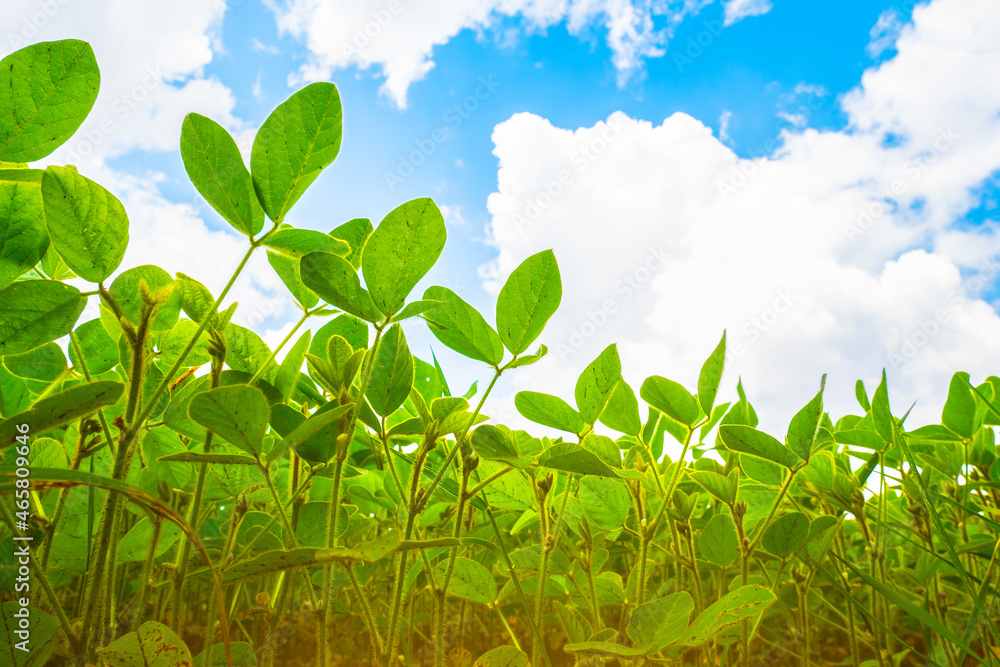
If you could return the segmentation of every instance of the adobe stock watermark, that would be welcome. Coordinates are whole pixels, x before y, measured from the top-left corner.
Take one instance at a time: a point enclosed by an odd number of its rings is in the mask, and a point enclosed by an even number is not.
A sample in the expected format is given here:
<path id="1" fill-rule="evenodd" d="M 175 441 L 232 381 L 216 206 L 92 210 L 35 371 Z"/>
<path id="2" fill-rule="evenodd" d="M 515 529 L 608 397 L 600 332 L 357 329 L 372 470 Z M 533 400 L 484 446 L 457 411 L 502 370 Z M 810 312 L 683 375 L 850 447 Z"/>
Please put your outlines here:
<path id="1" fill-rule="evenodd" d="M 913 360 L 949 324 L 954 313 L 965 305 L 973 295 L 977 294 L 988 284 L 1000 274 L 1000 264 L 995 256 L 991 256 L 981 263 L 977 274 L 962 282 L 960 286 L 950 291 L 945 298 L 945 306 L 936 310 L 932 316 L 922 320 L 916 329 L 904 338 L 898 349 L 888 355 L 889 362 L 894 370 L 898 369 Z"/>
<path id="2" fill-rule="evenodd" d="M 901 167 L 902 176 L 893 180 L 888 188 L 879 193 L 879 198 L 858 209 L 856 221 L 843 227 L 847 239 L 853 242 L 871 228 L 877 220 L 893 209 L 892 203 L 913 184 L 918 181 L 937 161 L 941 156 L 951 150 L 961 136 L 949 126 L 938 130 L 937 135 L 931 143 L 931 147 L 909 158 Z"/>
<path id="3" fill-rule="evenodd" d="M 397 0 L 390 0 L 383 9 L 377 9 L 369 12 L 370 20 L 363 25 L 355 27 L 353 38 L 350 43 L 341 46 L 342 54 L 345 58 L 354 58 L 362 51 L 366 49 L 380 36 L 382 32 L 403 9 L 402 4 Z"/>
<path id="4" fill-rule="evenodd" d="M 800 298 L 791 288 L 778 289 L 770 306 L 765 308 L 745 322 L 738 330 L 743 340 L 734 342 L 731 346 L 729 353 L 733 358 L 741 356 L 746 352 L 748 346 L 754 344 L 764 336 L 784 315 L 790 311 Z"/>
<path id="5" fill-rule="evenodd" d="M 488 100 L 502 84 L 491 75 L 478 77 L 478 82 L 473 92 L 444 112 L 442 116 L 443 124 L 432 131 L 428 136 L 414 141 L 415 148 L 407 154 L 399 156 L 398 163 L 395 170 L 384 171 L 384 179 L 389 190 L 393 192 L 410 177 L 437 151 L 438 147 L 452 138 L 464 122 Z"/>
<path id="6" fill-rule="evenodd" d="M 597 309 L 586 311 L 584 317 L 571 331 L 565 342 L 556 343 L 554 348 L 562 361 L 577 352 L 618 312 L 622 304 L 633 298 L 652 278 L 655 274 L 666 266 L 668 256 L 663 246 L 651 247 L 644 262 L 618 280 L 613 288 L 616 296 L 605 299 Z"/>
<path id="7" fill-rule="evenodd" d="M 109 136 L 113 134 L 128 117 L 148 100 L 154 90 L 163 85 L 164 76 L 159 67 L 146 66 L 144 75 L 139 82 L 130 89 L 115 98 L 110 107 L 111 115 L 103 117 L 94 127 L 80 131 L 74 136 L 75 140 L 69 154 L 68 162 L 75 164 L 93 153 Z"/>
<path id="8" fill-rule="evenodd" d="M 64 6 L 68 5 L 73 0 L 39 0 L 36 4 L 37 10 L 23 18 L 18 32 L 8 32 L 8 41 L 12 49 L 18 50 L 38 41 L 38 37 L 41 31 L 51 22 Z"/>
<path id="9" fill-rule="evenodd" d="M 682 73 L 686 67 L 694 63 L 715 41 L 722 33 L 725 27 L 723 21 L 717 20 L 702 20 L 703 29 L 693 36 L 689 36 L 686 41 L 682 52 L 675 51 L 673 55 L 673 61 L 678 73 Z"/>
<path id="10" fill-rule="evenodd" d="M 575 180 L 578 175 L 586 171 L 608 148 L 624 132 L 620 119 L 616 118 L 607 121 L 599 136 L 595 137 L 576 149 L 570 157 L 571 169 L 563 169 L 551 179 L 544 182 L 540 191 L 534 196 L 529 198 L 522 211 L 514 215 L 514 225 L 519 232 L 526 226 L 535 223 L 543 212 L 555 202 Z"/>

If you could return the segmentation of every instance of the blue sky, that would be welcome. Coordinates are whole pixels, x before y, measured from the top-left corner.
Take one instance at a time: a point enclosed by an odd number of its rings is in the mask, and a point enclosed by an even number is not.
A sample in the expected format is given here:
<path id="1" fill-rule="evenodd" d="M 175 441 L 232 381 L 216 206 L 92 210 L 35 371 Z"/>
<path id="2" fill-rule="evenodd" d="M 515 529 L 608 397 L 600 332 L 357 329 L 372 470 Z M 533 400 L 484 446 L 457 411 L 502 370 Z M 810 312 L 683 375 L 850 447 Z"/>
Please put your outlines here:
<path id="1" fill-rule="evenodd" d="M 952 372 L 995 373 L 1000 353 L 986 342 L 1000 327 L 995 290 L 1000 242 L 994 232 L 1000 171 L 1000 102 L 995 87 L 1000 18 L 987 0 L 842 3 L 783 0 L 682 0 L 636 3 L 478 0 L 204 2 L 184 0 L 117 13 L 111 3 L 97 3 L 88 13 L 68 2 L 42 21 L 35 0 L 19 0 L 0 26 L 9 41 L 79 37 L 93 42 L 104 75 L 95 123 L 152 68 L 165 76 L 79 166 L 120 195 L 132 218 L 131 265 L 154 261 L 221 286 L 241 243 L 187 181 L 177 148 L 182 115 L 194 110 L 220 120 L 246 149 L 271 109 L 313 79 L 336 82 L 344 104 L 344 138 L 340 154 L 297 204 L 287 222 L 326 231 L 353 217 L 380 218 L 403 201 L 430 195 L 447 214 L 449 245 L 427 282 L 449 285 L 490 316 L 497 285 L 525 256 L 554 247 L 565 283 L 563 306 L 541 341 L 561 352 L 498 388 L 496 414 L 512 417 L 512 393 L 527 386 L 569 396 L 577 373 L 607 344 L 618 340 L 630 383 L 656 372 L 693 386 L 698 368 L 725 327 L 732 347 L 724 395 L 741 375 L 766 423 L 779 429 L 827 371 L 832 412 L 854 411 L 853 380 L 874 382 L 885 366 L 901 403 L 921 398 L 924 419 L 933 420 Z M 296 317 L 265 262 L 256 262 L 234 292 L 256 315 L 250 323 L 273 343 Z M 570 174 L 574 182 L 525 225 L 547 182 L 607 128 L 623 128 L 603 153 Z M 407 332 L 415 352 L 425 357 L 431 344 L 461 386 L 481 375 L 414 324 Z M 381 16 L 369 44 L 354 37 Z M 650 268 L 635 290 L 620 289 L 622 278 L 645 275 Z M 56 161 L 81 145 L 87 124 Z"/>

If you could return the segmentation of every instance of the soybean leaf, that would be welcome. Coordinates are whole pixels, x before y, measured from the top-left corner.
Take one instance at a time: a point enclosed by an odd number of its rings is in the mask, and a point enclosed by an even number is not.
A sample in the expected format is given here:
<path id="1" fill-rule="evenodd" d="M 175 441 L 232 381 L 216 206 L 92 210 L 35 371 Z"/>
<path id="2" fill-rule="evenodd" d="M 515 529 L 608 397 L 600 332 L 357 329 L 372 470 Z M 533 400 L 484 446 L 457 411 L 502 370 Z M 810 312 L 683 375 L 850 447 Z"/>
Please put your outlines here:
<path id="1" fill-rule="evenodd" d="M 805 461 L 809 460 L 812 449 L 823 413 L 822 395 L 825 385 L 826 375 L 824 374 L 821 381 L 821 388 L 815 397 L 805 406 L 794 415 L 791 421 L 787 432 L 786 439 L 789 448 Z"/>
<path id="2" fill-rule="evenodd" d="M 627 647 L 614 643 L 603 641 L 585 641 L 587 642 L 570 643 L 563 646 L 564 650 L 572 652 L 581 652 L 594 653 L 603 655 L 631 657 L 644 655 L 647 651 L 641 648 L 631 647 Z"/>
<path id="3" fill-rule="evenodd" d="M 58 378 L 67 368 L 65 356 L 58 344 L 50 342 L 25 353 L 5 357 L 3 363 L 13 374 L 21 378 L 51 382 Z"/>
<path id="4" fill-rule="evenodd" d="M 496 320 L 498 333 L 505 347 L 515 355 L 524 352 L 539 335 L 561 302 L 562 286 L 555 255 L 550 249 L 527 257 L 510 275 L 499 293 L 496 308 Z"/>
<path id="5" fill-rule="evenodd" d="M 345 258 L 349 261 L 356 271 L 360 270 L 363 251 L 366 243 L 374 228 L 368 218 L 355 218 L 337 227 L 330 232 L 330 236 L 346 241 L 350 247 L 350 252 Z"/>
<path id="6" fill-rule="evenodd" d="M 161 292 L 166 293 L 166 302 L 157 307 L 151 327 L 153 331 L 169 331 L 179 320 L 181 298 L 179 290 L 175 288 L 173 279 L 160 267 L 153 265 L 142 265 L 127 270 L 118 275 L 110 286 L 109 291 L 121 309 L 124 316 L 134 325 L 139 325 L 140 313 L 144 303 L 143 296 L 144 289 L 151 294 Z"/>
<path id="7" fill-rule="evenodd" d="M 86 301 L 77 288 L 61 282 L 44 280 L 27 280 L 10 284 L 0 291 L 0 350 L 0 356 L 23 353 L 68 334 L 85 307 Z"/>
<path id="8" fill-rule="evenodd" d="M 630 496 L 624 484 L 619 480 L 607 477 L 583 476 L 580 481 L 579 490 L 579 498 L 584 514 L 590 523 L 601 530 L 612 531 L 619 530 L 624 526 L 630 507 Z"/>
<path id="9" fill-rule="evenodd" d="M 472 432 L 471 443 L 474 452 L 481 458 L 487 460 L 497 460 L 518 468 L 526 467 L 527 461 L 522 458 L 518 450 L 514 436 L 507 427 L 488 424 L 479 427 Z"/>
<path id="10" fill-rule="evenodd" d="M 976 404 L 970 388 L 969 379 L 969 374 L 964 372 L 957 372 L 952 376 L 947 399 L 943 409 L 942 418 L 942 424 L 955 433 L 963 438 L 972 438 L 975 428 L 975 416 Z"/>
<path id="11" fill-rule="evenodd" d="M 118 564 L 122 564 L 144 560 L 147 556 L 152 539 L 153 528 L 148 517 L 143 517 L 122 537 L 118 547 Z M 169 522 L 163 522 L 155 553 L 156 557 L 162 556 L 177 540 L 181 534 L 181 530 L 176 524 Z"/>
<path id="12" fill-rule="evenodd" d="M 638 606 L 633 610 L 626 631 L 636 646 L 648 652 L 655 652 L 673 644 L 681 638 L 687 628 L 688 623 L 694 604 L 690 594 L 682 591 Z"/>
<path id="13" fill-rule="evenodd" d="M 739 538 L 732 518 L 727 514 L 718 514 L 711 519 L 702 531 L 698 544 L 701 555 L 710 562 L 723 567 L 727 566 L 739 556 Z"/>
<path id="14" fill-rule="evenodd" d="M 196 113 L 191 113 L 186 116 L 181 129 L 180 152 L 188 175 L 195 187 L 214 209 L 237 230 L 252 237 L 262 230 L 264 225 L 264 213 L 257 199 L 250 173 L 244 163 L 236 142 L 223 127 L 211 119 Z"/>
<path id="15" fill-rule="evenodd" d="M 750 618 L 762 612 L 777 599 L 772 592 L 761 586 L 750 584 L 737 589 L 710 606 L 698 616 L 677 643 L 687 646 L 698 646 L 706 642 L 722 629 Z"/>
<path id="16" fill-rule="evenodd" d="M 100 651 L 100 657 L 108 667 L 181 667 L 191 664 L 189 650 L 180 637 L 167 626 L 153 621 L 149 621 L 140 626 L 138 630 L 124 635 Z"/>
<path id="17" fill-rule="evenodd" d="M 100 75 L 92 48 L 84 41 L 68 39 L 34 44 L 8 55 L 0 63 L 0 160 L 8 162 L 31 162 L 47 156 L 74 134 L 89 113 L 97 97 Z"/>
<path id="18" fill-rule="evenodd" d="M 529 661 L 527 654 L 523 651 L 513 646 L 499 646 L 481 655 L 475 662 L 473 667 L 528 667 Z"/>
<path id="19" fill-rule="evenodd" d="M 389 213 L 382 221 L 367 240 L 362 257 L 362 273 L 374 303 L 383 314 L 392 315 L 402 308 L 406 298 L 418 282 L 435 264 L 444 247 L 447 234 L 443 216 L 434 202 L 428 198 L 421 198 L 404 203 Z"/>
<path id="20" fill-rule="evenodd" d="M 32 606 L 22 607 L 18 600 L 11 600 L 0 604 L 0 654 L 11 667 L 40 667 L 45 664 L 58 643 L 58 626 L 56 620 L 47 612 Z M 25 632 L 19 621 L 25 617 L 21 615 L 26 613 L 30 623 L 30 640 L 26 640 L 18 632 Z"/>
<path id="21" fill-rule="evenodd" d="M 315 230 L 305 229 L 298 229 L 285 226 L 266 238 L 264 245 L 273 250 L 289 257 L 300 258 L 312 252 L 326 252 L 346 257 L 351 253 L 350 245 L 345 241 Z"/>
<path id="22" fill-rule="evenodd" d="M 328 303 L 369 322 L 375 323 L 381 320 L 382 316 L 368 291 L 361 287 L 360 280 L 355 270 L 347 260 L 331 253 L 315 252 L 305 255 L 300 262 L 301 277 L 304 284 Z"/>
<path id="23" fill-rule="evenodd" d="M 101 374 L 115 367 L 119 361 L 117 345 L 103 326 L 99 319 L 94 319 L 79 325 L 74 332 L 79 342 L 79 346 L 83 354 L 83 360 L 91 374 Z M 79 368 L 81 362 L 74 345 L 69 345 L 69 357 L 74 366 Z"/>
<path id="24" fill-rule="evenodd" d="M 15 442 L 21 432 L 17 426 L 22 424 L 27 425 L 29 433 L 34 436 L 74 421 L 93 413 L 103 407 L 115 404 L 124 392 L 124 385 L 117 382 L 103 380 L 87 384 L 78 385 L 37 401 L 30 409 L 0 422 L 0 449 L 6 448 Z"/>
<path id="25" fill-rule="evenodd" d="M 266 398 L 261 390 L 247 385 L 229 385 L 207 391 L 193 397 L 189 407 L 190 418 L 240 449 L 259 458 L 263 450 L 263 439 L 270 417 L 270 410 Z"/>
<path id="26" fill-rule="evenodd" d="M 387 331 L 377 349 L 373 361 L 367 396 L 375 412 L 383 417 L 387 417 L 404 403 L 413 385 L 414 375 L 414 365 L 401 326 L 395 323 Z"/>
<path id="27" fill-rule="evenodd" d="M 522 416 L 534 422 L 560 430 L 576 434 L 582 432 L 585 427 L 582 417 L 567 403 L 558 397 L 538 392 L 528 391 L 520 391 L 515 396 L 515 407 Z"/>
<path id="28" fill-rule="evenodd" d="M 621 364 L 616 345 L 611 344 L 592 362 L 585 369 L 578 379 L 575 389 L 575 400 L 581 416 L 586 423 L 593 424 L 597 421 L 621 377 Z"/>
<path id="29" fill-rule="evenodd" d="M 630 435 L 635 436 L 639 434 L 642 428 L 637 399 L 631 387 L 621 377 L 609 398 L 600 417 L 600 422 L 612 429 Z"/>
<path id="30" fill-rule="evenodd" d="M 185 451 L 158 457 L 158 461 L 167 462 L 212 463 L 226 465 L 248 465 L 257 466 L 257 461 L 255 458 L 241 454 L 232 454 L 212 452 Z"/>
<path id="31" fill-rule="evenodd" d="M 872 400 L 872 409 L 871 414 L 875 429 L 885 442 L 890 443 L 893 441 L 893 419 L 889 405 L 885 370 L 883 369 L 882 377 L 881 381 L 874 394 Z"/>
<path id="32" fill-rule="evenodd" d="M 770 553 L 784 560 L 798 551 L 808 540 L 810 533 L 810 520 L 804 513 L 795 512 L 781 516 L 768 526 L 762 537 L 761 546 Z"/>
<path id="33" fill-rule="evenodd" d="M 687 473 L 696 483 L 715 497 L 727 504 L 733 504 L 736 500 L 736 485 L 732 483 L 732 479 L 711 471 L 691 471 Z"/>
<path id="34" fill-rule="evenodd" d="M 468 558 L 459 557 L 454 560 L 454 568 L 451 580 L 448 585 L 448 594 L 468 601 L 480 604 L 490 604 L 497 598 L 497 588 L 495 580 L 488 570 L 481 564 Z M 448 560 L 444 559 L 436 567 L 438 580 L 443 581 Z"/>
<path id="35" fill-rule="evenodd" d="M 618 477 L 628 479 L 635 479 L 645 477 L 642 473 L 636 470 L 618 469 L 612 467 L 599 456 L 578 444 L 565 442 L 555 444 L 541 453 L 537 460 L 539 466 L 587 475 L 594 475 L 608 477 Z"/>
<path id="36" fill-rule="evenodd" d="M 353 403 L 333 407 L 334 403 L 322 408 L 285 436 L 268 455 L 268 460 L 273 461 L 289 449 L 294 449 L 303 459 L 312 463 L 325 463 L 331 459 L 335 453 L 336 436 L 340 433 L 336 423 L 353 408 Z M 327 437 L 314 437 L 318 435 Z"/>
<path id="37" fill-rule="evenodd" d="M 273 222 L 281 222 L 289 210 L 324 168 L 334 160 L 339 151 L 342 135 L 342 116 L 341 101 L 336 86 L 327 82 L 319 82 L 308 85 L 294 94 L 272 112 L 261 127 L 254 140 L 251 157 L 251 171 L 254 188 L 265 213 Z"/>
<path id="38" fill-rule="evenodd" d="M 726 332 L 724 331 L 721 340 L 713 352 L 703 365 L 699 376 L 697 397 L 704 414 L 711 415 L 724 367 L 725 355 Z"/>
<path id="39" fill-rule="evenodd" d="M 45 225 L 43 202 L 40 185 L 42 172 L 35 170 L 7 170 L 0 172 L 0 288 L 5 287 L 36 265 L 46 253 L 49 243 Z"/>
<path id="40" fill-rule="evenodd" d="M 282 362 L 275 378 L 275 386 L 282 396 L 282 402 L 287 402 L 294 388 L 303 364 L 311 339 L 311 332 L 306 330 L 289 350 Z"/>
<path id="41" fill-rule="evenodd" d="M 443 344 L 465 356 L 495 366 L 503 360 L 504 348 L 497 332 L 490 326 L 479 312 L 448 288 L 435 286 L 427 289 L 423 295 L 423 299 L 438 301 L 441 305 L 424 315 L 431 333 Z"/>
<path id="42" fill-rule="evenodd" d="M 776 463 L 791 469 L 799 463 L 798 456 L 772 436 L 748 426 L 732 424 L 726 424 L 719 427 L 719 435 L 723 443 L 728 449 L 757 458 Z"/>
<path id="43" fill-rule="evenodd" d="M 211 648 L 207 656 L 204 651 L 193 658 L 191 664 L 195 667 L 228 667 L 228 663 L 224 644 L 215 644 Z M 257 663 L 256 655 L 252 646 L 245 642 L 231 642 L 230 647 L 233 664 L 243 667 L 254 667 Z"/>
<path id="44" fill-rule="evenodd" d="M 650 376 L 643 383 L 640 389 L 640 396 L 650 405 L 680 424 L 690 427 L 694 425 L 700 415 L 698 401 L 681 384 L 660 376 Z"/>

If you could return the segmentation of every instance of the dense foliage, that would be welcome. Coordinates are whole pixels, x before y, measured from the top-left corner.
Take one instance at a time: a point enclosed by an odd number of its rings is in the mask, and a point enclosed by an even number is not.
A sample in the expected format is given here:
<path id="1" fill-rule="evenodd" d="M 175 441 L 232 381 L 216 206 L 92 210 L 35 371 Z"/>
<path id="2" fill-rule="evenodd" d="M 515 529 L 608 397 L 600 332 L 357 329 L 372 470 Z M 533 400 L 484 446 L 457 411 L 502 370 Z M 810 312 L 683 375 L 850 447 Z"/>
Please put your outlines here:
<path id="1" fill-rule="evenodd" d="M 546 346 L 533 347 L 561 301 L 561 279 L 553 252 L 533 254 L 512 272 L 498 295 L 494 326 L 451 289 L 432 286 L 417 300 L 410 293 L 438 260 L 447 237 L 442 215 L 430 198 L 405 202 L 376 225 L 355 218 L 324 234 L 282 222 L 307 187 L 338 154 L 342 106 L 335 85 L 317 82 L 295 93 L 272 113 L 256 136 L 248 169 L 227 130 L 197 113 L 186 117 L 179 142 L 184 165 L 197 190 L 248 242 L 246 255 L 218 296 L 192 277 L 145 265 L 118 272 L 128 241 L 128 215 L 114 195 L 72 167 L 31 168 L 77 130 L 95 101 L 100 75 L 89 45 L 73 40 L 32 45 L 0 61 L 0 510 L 3 553 L 0 660 L 13 665 L 445 664 L 452 665 L 746 664 L 955 665 L 991 662 L 999 644 L 994 613 L 1000 474 L 992 427 L 1000 423 L 1000 378 L 973 385 L 965 372 L 954 375 L 940 424 L 908 431 L 890 409 L 885 377 L 871 396 L 857 383 L 858 413 L 833 421 L 823 408 L 823 380 L 780 440 L 756 429 L 757 416 L 740 383 L 735 403 L 716 404 L 725 358 L 725 334 L 707 357 L 694 392 L 660 375 L 647 378 L 636 393 L 624 380 L 617 348 L 612 344 L 581 371 L 572 400 L 526 390 L 515 397 L 524 418 L 566 435 L 542 438 L 490 421 L 487 400 L 498 378 L 545 356 Z M 263 251 L 303 314 L 276 350 L 231 320 L 237 304 L 222 305 L 253 252 Z M 404 331 L 424 325 L 444 345 L 491 370 L 490 385 L 454 395 L 438 363 L 411 355 Z M 88 298 L 100 301 L 99 317 L 79 322 Z M 30 643 L 16 633 L 22 614 L 31 614 Z M 32 558 L 11 556 L 28 543 Z M 25 579 L 31 594 L 13 591 Z"/>

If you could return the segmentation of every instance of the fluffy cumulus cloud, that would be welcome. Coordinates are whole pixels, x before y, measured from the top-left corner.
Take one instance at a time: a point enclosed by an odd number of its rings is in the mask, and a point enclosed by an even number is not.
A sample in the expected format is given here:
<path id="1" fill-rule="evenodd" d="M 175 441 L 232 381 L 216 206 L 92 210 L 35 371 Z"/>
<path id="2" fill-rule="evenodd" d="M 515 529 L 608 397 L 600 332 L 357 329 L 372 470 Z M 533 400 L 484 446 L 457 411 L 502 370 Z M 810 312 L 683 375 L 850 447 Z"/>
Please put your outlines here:
<path id="1" fill-rule="evenodd" d="M 383 91 L 397 106 L 405 107 L 409 85 L 423 78 L 434 66 L 433 50 L 466 29 L 482 31 L 495 27 L 505 18 L 518 17 L 528 33 L 565 21 L 571 33 L 580 34 L 596 25 L 603 30 L 615 65 L 623 82 L 648 58 L 661 56 L 676 24 L 705 4 L 705 0 L 288 0 L 269 0 L 277 19 L 279 30 L 303 41 L 309 52 L 309 59 L 291 78 L 296 83 L 329 79 L 334 70 L 353 66 L 362 69 L 376 68 L 385 79 Z"/>
<path id="2" fill-rule="evenodd" d="M 543 248 L 554 248 L 564 279 L 563 304 L 543 336 L 551 351 L 548 359 L 521 371 L 510 390 L 526 386 L 571 397 L 576 376 L 607 344 L 618 341 L 627 378 L 637 387 L 644 377 L 659 373 L 695 388 L 700 365 L 727 329 L 728 353 L 724 394 L 730 398 L 740 375 L 767 428 L 781 432 L 794 411 L 818 389 L 821 374 L 829 373 L 827 404 L 833 415 L 858 411 L 852 387 L 860 377 L 872 392 L 883 367 L 887 369 L 894 409 L 901 413 L 917 398 L 912 423 L 937 422 L 951 372 L 967 369 L 977 381 L 1000 368 L 1000 316 L 981 296 L 997 282 L 1000 242 L 992 220 L 978 227 L 961 224 L 962 215 L 977 205 L 976 191 L 1000 169 L 1000 91 L 993 83 L 1000 64 L 1000 19 L 989 0 L 936 0 L 914 11 L 912 24 L 900 30 L 895 57 L 866 72 L 858 86 L 838 101 L 849 120 L 840 132 L 803 128 L 783 133 L 766 157 L 741 159 L 700 121 L 680 112 L 656 124 L 616 113 L 590 127 L 566 130 L 525 112 L 495 127 L 493 138 L 500 164 L 497 191 L 489 197 L 490 235 L 499 255 L 483 270 L 486 287 L 494 292 L 519 261 Z"/>
<path id="3" fill-rule="evenodd" d="M 44 162 L 77 165 L 80 172 L 111 190 L 124 204 L 130 219 L 130 245 L 120 270 L 144 264 L 157 263 L 172 274 L 181 271 L 199 279 L 218 293 L 245 252 L 245 242 L 229 231 L 212 231 L 191 204 L 173 202 L 162 196 L 158 187 L 164 176 L 155 172 L 129 176 L 108 166 L 111 159 L 137 151 L 178 151 L 181 125 L 187 112 L 198 112 L 217 120 L 235 134 L 243 149 L 254 132 L 232 114 L 236 102 L 231 90 L 217 79 L 205 76 L 202 71 L 220 48 L 219 35 L 226 5 L 222 0 L 178 0 L 168 3 L 142 3 L 120 2 L 86 3 L 67 0 L 8 0 L 0 17 L 0 53 L 5 54 L 36 42 L 72 38 L 88 40 L 95 52 L 101 72 L 101 88 L 95 106 L 77 133 Z M 276 279 L 265 261 L 249 265 L 246 278 L 238 283 L 233 295 L 249 307 L 242 308 L 237 318 L 251 324 L 283 311 Z"/>

